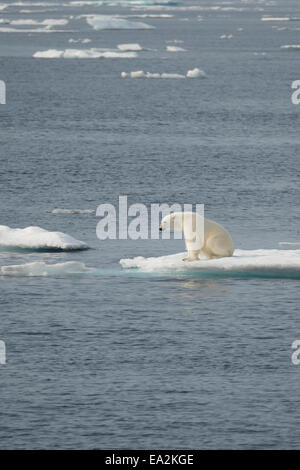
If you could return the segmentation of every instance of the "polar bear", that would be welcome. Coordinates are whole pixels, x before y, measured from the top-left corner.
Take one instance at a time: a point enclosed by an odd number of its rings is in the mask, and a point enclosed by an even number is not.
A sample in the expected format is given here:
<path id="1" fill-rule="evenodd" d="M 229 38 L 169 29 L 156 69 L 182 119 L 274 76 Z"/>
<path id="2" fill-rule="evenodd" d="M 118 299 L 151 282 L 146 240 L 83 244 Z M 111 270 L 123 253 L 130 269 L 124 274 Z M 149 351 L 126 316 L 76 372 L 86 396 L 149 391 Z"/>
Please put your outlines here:
<path id="1" fill-rule="evenodd" d="M 225 228 L 217 223 L 204 218 L 197 213 L 193 212 L 175 212 L 164 217 L 160 226 L 160 230 L 176 230 L 183 231 L 186 247 L 189 255 L 183 261 L 194 261 L 199 260 L 199 254 L 203 255 L 208 259 L 227 257 L 232 256 L 234 251 L 233 242 L 230 235 Z"/>

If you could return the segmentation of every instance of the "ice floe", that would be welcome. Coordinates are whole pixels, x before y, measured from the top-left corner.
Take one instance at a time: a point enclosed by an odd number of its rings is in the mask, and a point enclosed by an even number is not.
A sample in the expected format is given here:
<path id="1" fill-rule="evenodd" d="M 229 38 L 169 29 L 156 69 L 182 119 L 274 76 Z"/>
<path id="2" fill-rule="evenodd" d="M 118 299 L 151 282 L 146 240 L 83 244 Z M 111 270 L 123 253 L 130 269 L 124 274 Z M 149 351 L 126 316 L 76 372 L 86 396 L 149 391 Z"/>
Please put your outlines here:
<path id="1" fill-rule="evenodd" d="M 291 277 L 300 278 L 300 250 L 281 250 L 275 249 L 243 250 L 237 249 L 232 257 L 209 260 L 203 259 L 193 262 L 184 262 L 185 253 L 180 253 L 166 256 L 146 258 L 142 257 L 138 257 L 131 259 L 120 259 L 121 266 L 126 269 L 136 269 L 142 272 L 153 272 L 160 273 L 164 272 L 179 273 L 190 273 L 204 276 L 209 275 L 244 276 L 249 277 L 253 276 L 282 277 Z"/>
<path id="2" fill-rule="evenodd" d="M 75 31 L 67 30 L 63 30 L 53 29 L 47 26 L 43 28 L 29 29 L 19 29 L 15 28 L 3 27 L 0 28 L 0 32 L 5 33 L 23 33 L 21 34 L 27 33 L 25 34 L 32 33 L 70 33 Z"/>
<path id="3" fill-rule="evenodd" d="M 81 250 L 89 248 L 84 242 L 77 240 L 71 236 L 62 232 L 49 231 L 36 226 L 31 226 L 23 229 L 19 228 L 10 228 L 10 227 L 0 225 L 0 249 L 7 248 L 14 248 L 36 250 L 60 250 L 64 251 L 75 250 Z"/>
<path id="4" fill-rule="evenodd" d="M 10 21 L 11 26 L 19 26 L 34 25 L 50 27 L 59 26 L 63 26 L 67 25 L 69 21 L 66 19 L 46 19 L 42 21 L 38 21 L 31 19 L 19 19 Z"/>
<path id="5" fill-rule="evenodd" d="M 128 44 L 121 44 L 117 45 L 117 48 L 121 51 L 134 51 L 139 52 L 137 51 L 142 51 L 142 47 L 137 43 L 130 43 Z"/>
<path id="6" fill-rule="evenodd" d="M 87 23 L 91 26 L 96 30 L 107 30 L 116 29 L 120 30 L 125 29 L 152 29 L 155 27 L 144 23 L 131 21 L 117 17 L 108 15 L 96 15 L 91 17 L 86 18 Z"/>
<path id="7" fill-rule="evenodd" d="M 90 41 L 92 40 L 87 38 L 81 39 L 75 39 L 71 38 L 67 41 L 70 43 L 77 43 L 84 44 L 92 42 Z"/>
<path id="8" fill-rule="evenodd" d="M 73 59 L 75 58 L 80 59 L 97 59 L 101 58 L 116 59 L 132 59 L 137 57 L 137 53 L 133 52 L 110 51 L 94 48 L 89 49 L 71 49 L 59 50 L 51 49 L 43 51 L 38 51 L 33 54 L 34 59 L 35 58 L 52 59 L 56 58 Z"/>
<path id="9" fill-rule="evenodd" d="M 280 21 L 278 22 L 286 21 L 290 21 L 290 18 L 288 17 L 263 17 L 262 16 L 261 21 L 267 22 Z"/>
<path id="10" fill-rule="evenodd" d="M 75 261 L 70 261 L 62 263 L 50 264 L 40 261 L 36 262 L 28 263 L 17 265 L 10 265 L 1 267 L 1 275 L 6 276 L 36 277 L 56 275 L 79 274 L 91 272 L 95 270 L 92 268 L 88 268 L 84 263 Z"/>
<path id="11" fill-rule="evenodd" d="M 181 47 L 177 46 L 168 45 L 167 47 L 166 45 L 166 50 L 169 52 L 184 52 L 187 50 Z"/>
<path id="12" fill-rule="evenodd" d="M 281 48 L 282 49 L 300 50 L 300 45 L 282 45 Z"/>
<path id="13" fill-rule="evenodd" d="M 220 36 L 220 39 L 224 40 L 225 39 L 232 39 L 233 37 L 233 35 L 231 34 L 225 35 L 227 34 L 224 34 Z"/>
<path id="14" fill-rule="evenodd" d="M 191 79 L 200 78 L 205 78 L 206 76 L 205 72 L 204 71 L 197 68 L 187 71 L 186 75 L 175 73 L 162 73 L 145 72 L 142 70 L 130 72 L 131 73 L 123 72 L 121 73 L 121 77 L 124 78 L 140 78 L 163 79 L 183 79 L 187 78 Z"/>
<path id="15" fill-rule="evenodd" d="M 189 78 L 205 78 L 206 76 L 205 72 L 204 71 L 197 68 L 191 70 L 189 70 L 186 75 L 188 79 Z"/>

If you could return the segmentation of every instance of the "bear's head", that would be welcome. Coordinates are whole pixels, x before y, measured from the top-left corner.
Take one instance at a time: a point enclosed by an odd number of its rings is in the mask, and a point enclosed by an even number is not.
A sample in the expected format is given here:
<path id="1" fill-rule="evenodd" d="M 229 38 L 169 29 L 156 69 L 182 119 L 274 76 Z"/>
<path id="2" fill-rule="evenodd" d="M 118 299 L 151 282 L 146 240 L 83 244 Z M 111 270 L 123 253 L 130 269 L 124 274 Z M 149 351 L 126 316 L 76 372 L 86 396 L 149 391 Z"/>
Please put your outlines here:
<path id="1" fill-rule="evenodd" d="M 161 223 L 160 226 L 160 231 L 169 230 L 169 231 L 178 230 L 183 230 L 183 213 L 181 212 L 173 213 L 169 214 L 163 218 Z"/>

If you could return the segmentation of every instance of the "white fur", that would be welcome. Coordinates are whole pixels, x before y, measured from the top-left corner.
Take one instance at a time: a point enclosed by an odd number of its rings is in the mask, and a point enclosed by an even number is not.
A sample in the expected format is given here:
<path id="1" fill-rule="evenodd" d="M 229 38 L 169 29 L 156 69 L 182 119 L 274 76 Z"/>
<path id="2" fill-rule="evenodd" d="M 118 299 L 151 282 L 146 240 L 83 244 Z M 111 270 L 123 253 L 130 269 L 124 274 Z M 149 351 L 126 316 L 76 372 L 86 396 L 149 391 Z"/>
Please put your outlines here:
<path id="1" fill-rule="evenodd" d="M 161 230 L 183 230 L 186 247 L 189 255 L 183 260 L 188 261 L 192 261 L 199 260 L 200 253 L 208 259 L 227 257 L 233 255 L 234 249 L 233 243 L 230 235 L 225 228 L 217 223 L 201 217 L 199 214 L 192 212 L 175 212 L 163 218 L 161 225 Z"/>

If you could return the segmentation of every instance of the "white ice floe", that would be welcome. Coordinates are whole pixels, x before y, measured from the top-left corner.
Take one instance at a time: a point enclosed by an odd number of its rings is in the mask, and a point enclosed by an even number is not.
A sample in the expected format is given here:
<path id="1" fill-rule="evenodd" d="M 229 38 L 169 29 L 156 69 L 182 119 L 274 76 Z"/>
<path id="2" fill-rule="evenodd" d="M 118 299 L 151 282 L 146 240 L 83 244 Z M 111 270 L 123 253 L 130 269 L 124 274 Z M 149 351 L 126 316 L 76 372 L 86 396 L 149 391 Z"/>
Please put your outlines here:
<path id="1" fill-rule="evenodd" d="M 263 17 L 262 16 L 261 21 L 268 22 L 275 22 L 279 21 L 280 22 L 285 21 L 289 21 L 292 19 L 289 17 Z"/>
<path id="2" fill-rule="evenodd" d="M 0 248 L 14 248 L 38 250 L 63 250 L 63 251 L 88 249 L 88 247 L 84 242 L 77 240 L 71 236 L 62 232 L 56 232 L 48 231 L 39 227 L 31 226 L 23 229 L 17 228 L 11 228 L 7 226 L 0 226 Z"/>
<path id="3" fill-rule="evenodd" d="M 166 50 L 169 52 L 184 52 L 187 50 L 183 48 L 178 46 L 166 46 Z"/>
<path id="4" fill-rule="evenodd" d="M 174 15 L 166 14 L 134 14 L 132 15 L 127 15 L 126 18 L 147 18 L 160 19 L 158 18 L 165 19 L 169 19 L 174 17 Z"/>
<path id="5" fill-rule="evenodd" d="M 96 30 L 125 29 L 152 29 L 155 27 L 141 22 L 135 22 L 120 18 L 108 15 L 94 15 L 96 16 L 86 18 L 87 23 L 91 26 Z"/>
<path id="6" fill-rule="evenodd" d="M 296 50 L 300 50 L 300 45 L 284 45 L 280 47 L 282 48 L 280 49 L 287 49 Z"/>
<path id="7" fill-rule="evenodd" d="M 67 41 L 70 43 L 79 43 L 84 44 L 92 42 L 90 41 L 92 40 L 87 38 L 83 39 L 75 39 L 71 38 Z"/>
<path id="8" fill-rule="evenodd" d="M 186 78 L 185 75 L 174 73 L 162 73 L 161 76 L 162 79 L 182 79 Z"/>
<path id="9" fill-rule="evenodd" d="M 145 76 L 145 72 L 143 71 L 134 71 L 130 73 L 131 78 L 144 78 Z"/>
<path id="10" fill-rule="evenodd" d="M 16 19 L 18 20 L 13 20 L 9 23 L 13 26 L 17 26 L 36 25 L 40 25 L 50 27 L 48 28 L 55 26 L 62 26 L 67 25 L 69 21 L 66 19 L 46 19 L 40 22 L 32 19 Z"/>
<path id="11" fill-rule="evenodd" d="M 49 264 L 41 261 L 39 262 L 35 262 L 18 265 L 10 265 L 1 267 L 1 272 L 3 276 L 37 277 L 53 275 L 80 274 L 94 271 L 95 269 L 86 267 L 84 263 L 75 261 L 63 262 L 65 263 Z"/>
<path id="12" fill-rule="evenodd" d="M 117 45 L 117 47 L 119 50 L 124 52 L 129 51 L 136 51 L 134 52 L 142 51 L 142 47 L 137 43 L 131 43 L 127 44 L 121 44 Z"/>
<path id="13" fill-rule="evenodd" d="M 224 40 L 225 39 L 232 39 L 233 37 L 233 35 L 231 34 L 228 35 L 224 34 L 220 36 L 220 39 Z"/>
<path id="14" fill-rule="evenodd" d="M 61 214 L 89 214 L 94 213 L 94 210 L 92 209 L 61 209 L 57 208 L 57 209 L 52 210 L 52 214 L 56 214 L 54 215 Z"/>
<path id="15" fill-rule="evenodd" d="M 189 78 L 205 78 L 206 76 L 205 72 L 204 71 L 197 68 L 191 70 L 189 70 L 186 75 L 188 79 Z"/>
<path id="16" fill-rule="evenodd" d="M 116 59 L 129 59 L 136 58 L 137 54 L 134 52 L 108 51 L 104 51 L 100 49 L 93 48 L 91 49 L 71 49 L 59 50 L 51 49 L 44 51 L 38 51 L 33 54 L 33 58 L 38 58 L 51 59 L 55 58 L 74 59 L 74 58 L 81 59 L 97 59 L 101 58 Z"/>
<path id="17" fill-rule="evenodd" d="M 146 78 L 153 79 L 160 79 L 161 77 L 160 73 L 155 73 L 147 72 L 146 74 Z"/>
<path id="18" fill-rule="evenodd" d="M 53 29 L 50 27 L 46 26 L 43 28 L 28 29 L 20 28 L 1 27 L 0 30 L 1 33 L 17 33 L 26 34 L 39 33 L 37 34 L 44 33 L 69 33 L 74 32 L 76 31 L 67 30 L 63 30 Z"/>
<path id="19" fill-rule="evenodd" d="M 33 55 L 34 58 L 46 58 L 50 59 L 54 58 L 58 58 L 62 57 L 64 51 L 62 51 L 54 49 L 48 49 L 50 50 L 42 51 L 38 51 L 35 53 Z"/>
<path id="20" fill-rule="evenodd" d="M 282 250 L 272 249 L 268 250 L 264 249 L 256 250 L 241 250 L 237 249 L 232 257 L 208 260 L 204 259 L 192 262 L 188 262 L 182 261 L 186 254 L 182 253 L 165 256 L 148 258 L 138 257 L 131 259 L 121 259 L 120 264 L 124 269 L 134 268 L 142 272 L 153 272 L 160 273 L 164 272 L 175 273 L 181 273 L 203 275 L 250 276 L 287 277 L 293 277 L 300 278 L 300 250 Z"/>
<path id="21" fill-rule="evenodd" d="M 124 78 L 139 78 L 162 79 L 178 79 L 193 78 L 191 79 L 200 78 L 205 78 L 206 76 L 205 72 L 204 71 L 197 68 L 190 70 L 186 73 L 186 75 L 175 73 L 161 73 L 144 72 L 143 70 L 131 72 L 130 73 L 124 72 L 121 73 L 121 77 Z"/>

